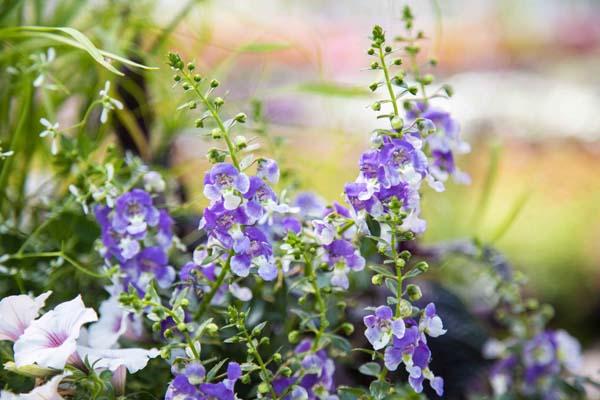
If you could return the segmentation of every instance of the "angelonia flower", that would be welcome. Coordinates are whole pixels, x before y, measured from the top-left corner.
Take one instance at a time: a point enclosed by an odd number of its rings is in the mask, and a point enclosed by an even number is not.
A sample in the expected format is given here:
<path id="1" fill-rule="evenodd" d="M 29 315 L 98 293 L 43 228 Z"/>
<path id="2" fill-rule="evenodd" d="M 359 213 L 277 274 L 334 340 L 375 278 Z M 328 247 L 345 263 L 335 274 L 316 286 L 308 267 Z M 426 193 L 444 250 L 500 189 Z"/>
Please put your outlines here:
<path id="1" fill-rule="evenodd" d="M 427 337 L 437 337 L 445 333 L 441 319 L 437 314 L 433 303 L 429 303 L 422 312 L 418 321 L 412 318 L 402 318 L 394 317 L 391 309 L 387 306 L 380 306 L 376 308 L 374 313 L 364 317 L 364 323 L 366 327 L 365 336 L 375 350 L 385 349 L 384 354 L 384 363 L 386 368 L 391 371 L 397 370 L 399 366 L 403 364 L 409 376 L 409 385 L 418 393 L 422 392 L 425 379 L 439 396 L 443 396 L 443 379 L 434 375 L 429 366 L 431 359 L 431 352 L 427 343 Z"/>
<path id="2" fill-rule="evenodd" d="M 134 189 L 119 196 L 114 203 L 114 207 L 97 205 L 95 209 L 96 218 L 101 228 L 102 254 L 108 264 L 115 263 L 119 265 L 122 276 L 123 290 L 127 291 L 130 286 L 135 288 L 140 294 L 144 293 L 146 285 L 154 278 L 161 287 L 168 287 L 175 280 L 175 270 L 169 265 L 168 253 L 173 241 L 172 220 L 167 210 L 157 208 L 151 195 L 142 189 Z"/>
<path id="3" fill-rule="evenodd" d="M 226 378 L 218 382 L 206 382 L 206 369 L 200 362 L 192 362 L 180 371 L 174 371 L 174 377 L 169 386 L 165 396 L 165 400 L 210 400 L 214 399 L 225 400 L 234 400 L 237 398 L 235 392 L 235 385 L 237 381 L 241 376 L 242 371 L 240 365 L 235 362 L 228 362 Z"/>
<path id="4" fill-rule="evenodd" d="M 51 154 L 56 155 L 59 150 L 60 140 L 59 123 L 57 122 L 53 124 L 49 122 L 46 118 L 41 118 L 40 123 L 46 128 L 38 135 L 41 137 L 49 137 L 51 140 Z"/>
<path id="5" fill-rule="evenodd" d="M 581 347 L 577 340 L 563 330 L 547 330 L 520 344 L 513 339 L 506 342 L 492 341 L 487 343 L 483 353 L 488 357 L 498 359 L 492 368 L 490 374 L 490 381 L 495 394 L 499 396 L 504 394 L 518 386 L 518 391 L 529 395 L 543 394 L 545 399 L 555 399 L 559 389 L 556 385 L 560 376 L 569 373 L 576 373 L 581 363 Z"/>
<path id="6" fill-rule="evenodd" d="M 247 277 L 254 267 L 262 279 L 269 281 L 275 279 L 277 271 L 274 261 L 272 246 L 267 235 L 261 226 L 268 220 L 273 212 L 284 213 L 291 211 L 288 206 L 278 203 L 277 197 L 267 182 L 276 182 L 279 177 L 279 170 L 274 160 L 260 159 L 258 163 L 256 176 L 248 176 L 229 163 L 217 163 L 206 174 L 204 180 L 204 194 L 211 202 L 209 207 L 205 209 L 199 228 L 205 230 L 208 235 L 208 247 L 214 242 L 235 253 L 231 258 L 231 272 L 240 277 Z"/>
<path id="7" fill-rule="evenodd" d="M 276 394 L 281 396 L 286 390 L 289 394 L 283 399 L 290 400 L 338 400 L 338 396 L 335 394 L 336 388 L 333 378 L 335 370 L 335 365 L 332 359 L 328 357 L 326 350 L 322 349 L 315 352 L 311 350 L 313 343 L 311 339 L 304 339 L 298 344 L 294 350 L 295 354 L 299 357 L 303 372 L 298 371 L 293 375 L 287 378 L 283 377 L 275 379 L 272 384 Z"/>

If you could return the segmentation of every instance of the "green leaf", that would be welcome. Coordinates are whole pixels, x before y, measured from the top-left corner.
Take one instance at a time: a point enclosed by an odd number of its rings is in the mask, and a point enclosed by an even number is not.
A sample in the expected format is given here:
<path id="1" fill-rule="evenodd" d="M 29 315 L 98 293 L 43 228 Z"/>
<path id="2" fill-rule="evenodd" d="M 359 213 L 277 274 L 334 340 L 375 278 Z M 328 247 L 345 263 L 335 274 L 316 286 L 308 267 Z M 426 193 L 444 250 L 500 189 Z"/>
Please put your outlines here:
<path id="1" fill-rule="evenodd" d="M 377 273 L 389 278 L 395 279 L 396 278 L 394 274 L 393 274 L 386 268 L 382 267 L 378 265 L 371 265 L 367 267 Z"/>
<path id="2" fill-rule="evenodd" d="M 342 84 L 334 82 L 322 81 L 317 81 L 315 82 L 308 82 L 300 84 L 297 89 L 302 92 L 316 95 L 334 97 L 364 97 L 369 95 L 369 91 L 359 86 L 354 86 Z"/>
<path id="3" fill-rule="evenodd" d="M 327 335 L 331 341 L 332 346 L 337 349 L 345 353 L 347 353 L 351 352 L 352 348 L 350 342 L 346 339 L 338 335 L 332 334 L 328 334 L 330 335 Z"/>
<path id="4" fill-rule="evenodd" d="M 381 367 L 378 363 L 374 362 L 367 362 L 359 367 L 359 372 L 363 374 L 364 375 L 369 376 L 378 377 L 381 371 Z"/>
<path id="5" fill-rule="evenodd" d="M 225 358 L 224 359 L 220 361 L 207 372 L 206 379 L 207 381 L 211 381 L 218 373 L 221 368 L 225 363 L 229 359 Z"/>
<path id="6" fill-rule="evenodd" d="M 48 39 L 57 42 L 86 51 L 95 61 L 110 71 L 120 76 L 125 75 L 104 58 L 112 59 L 131 66 L 144 69 L 158 69 L 154 67 L 149 67 L 112 53 L 97 48 L 86 35 L 73 28 L 65 27 L 21 26 L 23 27 L 13 27 L 0 29 L 0 38 L 8 38 L 35 37 Z M 69 38 L 52 32 L 61 32 L 71 37 Z"/>

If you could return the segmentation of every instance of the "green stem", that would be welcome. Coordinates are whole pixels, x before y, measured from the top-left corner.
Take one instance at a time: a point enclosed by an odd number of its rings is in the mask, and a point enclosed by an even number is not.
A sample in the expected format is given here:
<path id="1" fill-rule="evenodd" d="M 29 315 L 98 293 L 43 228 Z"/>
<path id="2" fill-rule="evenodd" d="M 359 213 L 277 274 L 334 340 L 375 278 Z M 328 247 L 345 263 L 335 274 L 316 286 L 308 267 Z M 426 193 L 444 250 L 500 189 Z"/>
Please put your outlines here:
<path id="1" fill-rule="evenodd" d="M 222 270 L 213 285 L 210 292 L 204 297 L 202 302 L 198 310 L 195 315 L 196 318 L 200 318 L 205 312 L 207 307 L 210 303 L 214 297 L 216 293 L 222 284 L 230 269 L 231 259 L 233 255 L 233 252 L 231 252 Z"/>
<path id="2" fill-rule="evenodd" d="M 62 251 L 56 251 L 52 252 L 45 252 L 33 253 L 21 254 L 17 253 L 10 256 L 9 259 L 18 260 L 33 258 L 54 258 L 61 257 L 75 268 L 83 273 L 93 277 L 103 279 L 109 277 L 103 274 L 98 274 L 89 270 L 85 268 L 75 260 Z"/>
<path id="3" fill-rule="evenodd" d="M 173 320 L 176 327 L 181 323 L 184 323 L 172 310 L 166 307 L 161 304 L 153 302 L 148 302 L 148 305 L 155 307 L 162 308 L 168 316 L 169 315 Z M 187 330 L 183 331 L 180 331 L 184 336 L 188 344 L 195 359 L 200 360 L 200 355 L 197 350 L 192 339 Z"/>
<path id="4" fill-rule="evenodd" d="M 250 335 L 247 330 L 245 326 L 245 321 L 243 321 L 241 325 L 242 325 L 242 332 L 246 340 L 249 347 L 250 352 L 253 354 L 255 359 L 259 365 L 262 373 L 261 373 L 263 381 L 269 385 L 269 388 L 272 398 L 275 399 L 278 397 L 271 383 L 266 381 L 269 373 L 263 359 L 255 345 L 253 341 L 254 340 Z"/>
<path id="5" fill-rule="evenodd" d="M 184 72 L 183 74 L 190 85 L 193 87 L 194 91 L 210 113 L 217 125 L 222 134 L 225 141 L 231 157 L 232 162 L 237 169 L 241 170 L 239 163 L 237 159 L 235 147 L 229 136 L 229 133 L 224 124 L 213 104 L 209 101 L 208 97 L 203 94 L 200 90 L 198 85 L 188 73 Z"/>
<path id="6" fill-rule="evenodd" d="M 390 98 L 393 108 L 395 116 L 399 116 L 399 110 L 395 93 L 392 87 L 388 67 L 386 63 L 385 57 L 382 45 L 378 45 L 378 50 L 381 67 L 384 73 L 385 81 L 386 85 Z"/>
<path id="7" fill-rule="evenodd" d="M 310 282 L 314 292 L 318 307 L 320 320 L 319 327 L 315 335 L 315 338 L 312 346 L 312 350 L 316 351 L 319 347 L 320 340 L 328 324 L 326 313 L 326 305 L 320 290 L 318 286 L 317 277 L 312 264 L 312 260 L 304 254 L 305 265 L 306 263 L 305 273 Z"/>

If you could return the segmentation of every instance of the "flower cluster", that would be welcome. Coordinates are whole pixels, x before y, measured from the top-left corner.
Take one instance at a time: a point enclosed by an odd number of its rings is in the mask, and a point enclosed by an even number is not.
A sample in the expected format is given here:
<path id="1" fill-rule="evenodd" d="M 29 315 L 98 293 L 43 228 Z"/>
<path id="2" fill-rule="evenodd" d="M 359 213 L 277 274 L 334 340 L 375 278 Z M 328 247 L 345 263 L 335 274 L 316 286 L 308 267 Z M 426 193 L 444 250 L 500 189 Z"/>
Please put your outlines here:
<path id="1" fill-rule="evenodd" d="M 387 306 L 381 306 L 376 308 L 374 313 L 364 317 L 364 323 L 367 327 L 365 335 L 375 350 L 385 349 L 384 362 L 387 369 L 394 372 L 403 363 L 409 376 L 409 383 L 416 392 L 420 393 L 423 389 L 423 383 L 426 378 L 439 396 L 443 395 L 443 378 L 434 376 L 429 367 L 431 359 L 431 352 L 427 344 L 427 337 L 437 337 L 442 335 L 447 331 L 443 329 L 442 319 L 437 315 L 434 303 L 430 303 L 424 309 L 418 322 L 411 318 L 394 318 L 392 310 Z"/>
<path id="2" fill-rule="evenodd" d="M 336 400 L 339 398 L 335 394 L 336 388 L 333 379 L 335 368 L 333 360 L 329 358 L 325 350 L 312 351 L 313 341 L 309 339 L 305 339 L 298 344 L 294 350 L 294 352 L 300 359 L 301 370 L 293 376 L 279 378 L 272 383 L 276 394 L 287 400 Z"/>
<path id="3" fill-rule="evenodd" d="M 236 399 L 234 388 L 236 382 L 240 377 L 242 372 L 239 364 L 231 361 L 228 365 L 226 378 L 219 382 L 206 382 L 206 370 L 204 366 L 196 361 L 187 365 L 182 371 L 174 371 L 174 378 L 168 388 L 165 396 L 165 400 L 208 400 L 214 399 L 227 400 L 232 400 Z"/>
<path id="4" fill-rule="evenodd" d="M 211 202 L 210 207 L 206 208 L 199 227 L 208 233 L 208 246 L 217 243 L 232 254 L 230 262 L 232 272 L 239 277 L 244 277 L 248 276 L 252 267 L 257 267 L 258 274 L 262 279 L 269 281 L 275 279 L 277 272 L 277 268 L 274 263 L 272 247 L 265 232 L 258 227 L 266 222 L 272 212 L 286 212 L 288 208 L 277 203 L 277 197 L 267 182 L 275 183 L 279 178 L 279 170 L 276 163 L 271 160 L 263 159 L 258 162 L 257 175 L 249 177 L 231 164 L 227 163 L 218 163 L 207 173 L 204 179 L 204 194 Z"/>
<path id="5" fill-rule="evenodd" d="M 581 350 L 579 342 L 563 330 L 547 330 L 522 343 L 511 339 L 503 342 L 494 340 L 487 343 L 483 353 L 489 358 L 498 359 L 492 368 L 490 374 L 490 380 L 495 394 L 499 396 L 504 395 L 511 387 L 518 385 L 521 392 L 527 395 L 545 394 L 546 398 L 550 398 L 559 391 L 558 384 L 561 374 L 576 372 L 581 363 Z"/>
<path id="6" fill-rule="evenodd" d="M 100 205 L 95 208 L 96 218 L 101 227 L 102 248 L 101 253 L 108 263 L 117 262 L 123 275 L 122 280 L 123 289 L 127 290 L 131 286 L 142 294 L 151 279 L 156 279 L 160 286 L 166 287 L 174 281 L 176 271 L 169 265 L 168 256 L 168 251 L 171 246 L 173 237 L 172 225 L 173 221 L 168 212 L 155 206 L 152 196 L 147 192 L 141 189 L 134 189 L 117 197 L 113 207 Z"/>

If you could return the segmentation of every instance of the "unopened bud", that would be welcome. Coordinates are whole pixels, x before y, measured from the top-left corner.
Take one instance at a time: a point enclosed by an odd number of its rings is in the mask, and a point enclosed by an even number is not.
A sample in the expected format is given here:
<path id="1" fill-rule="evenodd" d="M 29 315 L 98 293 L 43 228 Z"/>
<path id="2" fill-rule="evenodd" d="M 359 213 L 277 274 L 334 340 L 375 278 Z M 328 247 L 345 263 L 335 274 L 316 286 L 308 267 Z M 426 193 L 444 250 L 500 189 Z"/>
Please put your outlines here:
<path id="1" fill-rule="evenodd" d="M 239 113 L 235 116 L 234 120 L 240 123 L 245 123 L 247 121 L 247 117 L 245 113 Z"/>
<path id="2" fill-rule="evenodd" d="M 292 344 L 294 344 L 298 342 L 300 337 L 300 333 L 298 331 L 294 330 L 295 331 L 291 331 L 288 335 L 288 341 Z"/>
<path id="3" fill-rule="evenodd" d="M 346 322 L 342 324 L 341 329 L 343 331 L 345 335 L 349 336 L 350 335 L 354 332 L 354 328 L 353 324 L 349 323 L 350 322 Z"/>
<path id="4" fill-rule="evenodd" d="M 211 131 L 211 135 L 213 139 L 218 139 L 222 138 L 222 133 L 220 129 L 219 128 L 215 128 Z"/>
<path id="5" fill-rule="evenodd" d="M 384 279 L 383 275 L 379 274 L 375 274 L 371 279 L 372 284 L 376 286 L 378 286 L 382 284 Z"/>
<path id="6" fill-rule="evenodd" d="M 205 329 L 208 334 L 212 336 L 216 334 L 217 333 L 219 328 L 218 327 L 215 323 L 210 323 L 206 325 Z"/>
<path id="7" fill-rule="evenodd" d="M 422 294 L 421 290 L 418 285 L 413 284 L 409 284 L 406 289 L 410 300 L 415 301 L 419 300 L 422 296 Z"/>
<path id="8" fill-rule="evenodd" d="M 218 80 L 214 79 L 212 81 L 211 79 L 210 86 L 211 88 L 215 88 L 219 86 L 220 84 Z"/>
<path id="9" fill-rule="evenodd" d="M 277 363 L 281 362 L 282 358 L 282 357 L 280 353 L 274 353 L 273 356 L 273 361 L 275 361 Z"/>
<path id="10" fill-rule="evenodd" d="M 404 121 L 401 117 L 397 116 L 394 116 L 391 120 L 391 124 L 393 129 L 396 130 L 400 130 L 402 129 L 404 125 Z"/>

